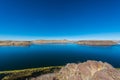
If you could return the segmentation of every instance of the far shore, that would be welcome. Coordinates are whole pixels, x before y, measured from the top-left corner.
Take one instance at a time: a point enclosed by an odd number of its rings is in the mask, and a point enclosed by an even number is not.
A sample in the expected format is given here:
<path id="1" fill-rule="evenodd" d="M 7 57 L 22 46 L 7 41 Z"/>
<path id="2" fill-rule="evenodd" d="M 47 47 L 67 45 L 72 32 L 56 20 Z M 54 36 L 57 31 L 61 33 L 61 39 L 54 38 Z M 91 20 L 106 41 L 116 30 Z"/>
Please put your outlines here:
<path id="1" fill-rule="evenodd" d="M 58 44 L 67 43 L 73 43 L 77 44 L 84 45 L 99 46 L 109 46 L 118 44 L 118 42 L 117 41 L 109 40 L 84 40 L 72 41 L 64 39 L 65 40 L 40 40 L 26 41 L 16 41 L 10 40 L 0 41 L 0 46 L 28 46 L 32 44 L 40 44 L 53 43 L 60 43 Z"/>
<path id="2" fill-rule="evenodd" d="M 27 46 L 31 45 L 31 41 L 0 41 L 0 46 Z"/>
<path id="3" fill-rule="evenodd" d="M 85 45 L 98 46 L 108 46 L 117 45 L 119 43 L 117 41 L 107 40 L 80 40 L 82 41 L 77 41 L 76 43 L 81 45 Z"/>

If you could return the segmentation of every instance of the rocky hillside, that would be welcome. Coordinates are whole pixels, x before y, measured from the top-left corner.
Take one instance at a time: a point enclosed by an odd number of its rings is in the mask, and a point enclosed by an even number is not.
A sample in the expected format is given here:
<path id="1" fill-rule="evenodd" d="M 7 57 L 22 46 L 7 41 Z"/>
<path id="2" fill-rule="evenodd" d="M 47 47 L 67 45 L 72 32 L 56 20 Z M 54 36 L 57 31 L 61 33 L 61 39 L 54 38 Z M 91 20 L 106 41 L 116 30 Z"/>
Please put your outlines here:
<path id="1" fill-rule="evenodd" d="M 78 44 L 87 45 L 100 46 L 105 46 L 116 45 L 117 43 L 117 42 L 109 40 L 83 40 L 75 42 Z"/>
<path id="2" fill-rule="evenodd" d="M 94 61 L 87 61 L 87 62 L 76 64 L 74 63 L 68 64 L 64 67 L 57 73 L 47 74 L 40 76 L 29 79 L 31 80 L 120 80 L 120 71 L 119 71 L 111 66 L 110 64 L 101 62 L 99 61 L 100 62 Z"/>

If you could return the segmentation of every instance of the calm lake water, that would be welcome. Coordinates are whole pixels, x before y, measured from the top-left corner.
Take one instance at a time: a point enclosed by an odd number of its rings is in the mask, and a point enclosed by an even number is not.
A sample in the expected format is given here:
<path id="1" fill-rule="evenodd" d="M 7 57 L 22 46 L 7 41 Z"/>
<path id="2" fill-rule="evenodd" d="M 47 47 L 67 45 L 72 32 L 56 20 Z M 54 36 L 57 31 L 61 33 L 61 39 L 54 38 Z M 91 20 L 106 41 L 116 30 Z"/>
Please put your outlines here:
<path id="1" fill-rule="evenodd" d="M 5 70 L 22 69 L 27 68 L 40 67 L 44 66 L 48 66 L 65 65 L 66 63 L 77 62 L 75 63 L 82 62 L 88 60 L 95 60 L 107 62 L 111 64 L 115 67 L 120 67 L 120 45 L 110 46 L 89 46 L 74 44 L 45 44 L 35 45 L 36 44 L 26 47 L 18 47 L 12 46 L 0 47 L 0 71 Z"/>

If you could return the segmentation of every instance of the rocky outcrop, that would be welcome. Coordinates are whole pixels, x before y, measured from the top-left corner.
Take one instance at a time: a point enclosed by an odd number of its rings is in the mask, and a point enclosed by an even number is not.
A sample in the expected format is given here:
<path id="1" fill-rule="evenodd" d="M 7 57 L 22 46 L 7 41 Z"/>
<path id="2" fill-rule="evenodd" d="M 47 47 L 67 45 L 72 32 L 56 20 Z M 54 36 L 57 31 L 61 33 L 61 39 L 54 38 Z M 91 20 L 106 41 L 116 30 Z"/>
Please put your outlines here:
<path id="1" fill-rule="evenodd" d="M 68 64 L 64 67 L 62 68 L 58 74 L 58 79 L 61 80 L 120 80 L 120 72 L 111 66 L 110 64 L 101 62 L 93 61 L 88 61 L 86 62 L 77 64 L 71 63 L 73 64 Z"/>
<path id="2" fill-rule="evenodd" d="M 116 45 L 117 43 L 118 42 L 107 40 L 80 40 L 82 41 L 78 41 L 75 43 L 83 45 L 87 45 L 100 46 L 105 46 Z"/>
<path id="3" fill-rule="evenodd" d="M 96 62 L 98 61 L 87 61 L 87 62 L 76 64 L 74 63 L 68 64 L 64 67 L 57 73 L 51 74 L 47 74 L 34 78 L 29 79 L 31 80 L 120 80 L 120 71 L 119 71 L 111 66 L 110 64 L 101 62 L 102 61 Z"/>
<path id="4" fill-rule="evenodd" d="M 34 44 L 38 44 L 51 43 L 66 43 L 70 42 L 70 41 L 63 39 L 65 40 L 36 40 L 31 42 Z"/>
<path id="5" fill-rule="evenodd" d="M 31 42 L 29 41 L 0 41 L 0 46 L 27 46 L 31 44 Z"/>
<path id="6" fill-rule="evenodd" d="M 56 74 L 54 73 L 48 73 L 50 74 L 46 74 L 38 77 L 31 78 L 30 80 L 56 80 Z"/>

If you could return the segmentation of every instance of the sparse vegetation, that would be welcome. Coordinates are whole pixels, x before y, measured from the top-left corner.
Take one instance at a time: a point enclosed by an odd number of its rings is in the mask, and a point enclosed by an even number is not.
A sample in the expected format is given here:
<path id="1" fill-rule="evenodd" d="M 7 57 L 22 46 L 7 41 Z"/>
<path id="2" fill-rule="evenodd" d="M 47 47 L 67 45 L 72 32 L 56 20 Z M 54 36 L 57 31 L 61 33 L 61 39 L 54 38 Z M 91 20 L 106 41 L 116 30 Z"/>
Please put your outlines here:
<path id="1" fill-rule="evenodd" d="M 6 71 L 0 71 L 0 73 L 1 79 L 0 80 L 20 80 L 22 80 L 20 79 L 25 80 L 25 78 L 30 77 L 32 77 L 44 74 L 48 73 L 52 73 L 57 71 L 61 69 L 62 66 L 52 66 L 48 67 L 36 68 L 26 69 L 20 70 Z M 4 75 L 4 76 L 3 77 L 3 75 Z"/>

